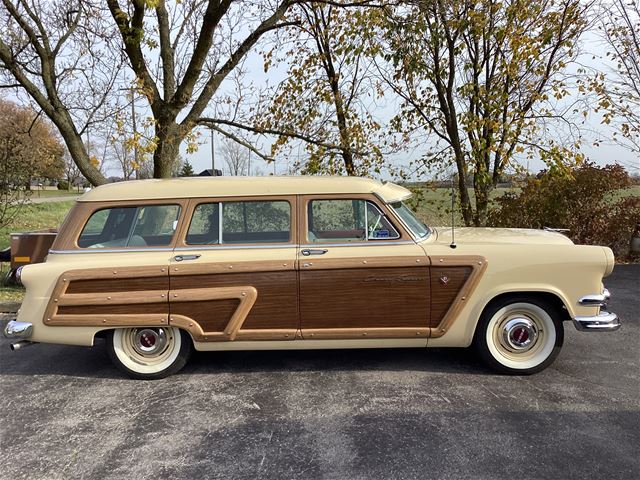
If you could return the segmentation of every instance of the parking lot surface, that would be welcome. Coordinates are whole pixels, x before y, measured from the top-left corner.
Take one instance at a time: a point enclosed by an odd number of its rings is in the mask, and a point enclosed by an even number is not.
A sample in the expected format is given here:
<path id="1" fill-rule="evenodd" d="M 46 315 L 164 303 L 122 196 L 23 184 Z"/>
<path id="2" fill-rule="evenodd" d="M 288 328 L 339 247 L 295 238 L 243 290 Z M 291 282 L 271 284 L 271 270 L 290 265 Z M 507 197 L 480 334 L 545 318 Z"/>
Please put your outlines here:
<path id="1" fill-rule="evenodd" d="M 640 478 L 640 265 L 618 266 L 605 283 L 612 293 L 610 309 L 620 315 L 624 326 L 617 332 L 606 334 L 579 333 L 567 322 L 564 348 L 555 363 L 542 373 L 528 377 L 498 376 L 482 367 L 471 351 L 460 349 L 251 352 L 197 353 L 183 372 L 162 381 L 144 382 L 125 379 L 110 363 L 101 342 L 93 348 L 41 345 L 11 353 L 7 340 L 0 340 L 0 448 L 3 460 L 0 479 L 64 479 L 231 478 L 424 479 Z"/>

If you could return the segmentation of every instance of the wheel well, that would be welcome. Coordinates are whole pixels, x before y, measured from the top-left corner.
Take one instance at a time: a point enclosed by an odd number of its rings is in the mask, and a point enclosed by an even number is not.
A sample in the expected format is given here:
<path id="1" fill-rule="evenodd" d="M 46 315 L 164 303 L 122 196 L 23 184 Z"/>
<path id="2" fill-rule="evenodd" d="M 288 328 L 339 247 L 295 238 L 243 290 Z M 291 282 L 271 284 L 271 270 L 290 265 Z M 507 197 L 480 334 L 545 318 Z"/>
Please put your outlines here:
<path id="1" fill-rule="evenodd" d="M 106 329 L 99 331 L 94 334 L 94 339 L 97 338 L 105 338 L 109 332 L 114 330 L 118 328 L 125 328 L 123 327 L 115 327 Z M 178 326 L 179 330 L 186 332 L 193 346 L 194 340 L 190 332 L 185 329 L 179 328 Z"/>
<path id="2" fill-rule="evenodd" d="M 493 305 L 498 302 L 502 302 L 511 298 L 523 298 L 543 300 L 554 306 L 561 315 L 563 320 L 570 320 L 571 318 L 567 308 L 562 299 L 555 294 L 550 292 L 528 291 L 520 291 L 516 292 L 509 292 L 501 294 L 493 298 L 484 308 L 482 314 Z"/>

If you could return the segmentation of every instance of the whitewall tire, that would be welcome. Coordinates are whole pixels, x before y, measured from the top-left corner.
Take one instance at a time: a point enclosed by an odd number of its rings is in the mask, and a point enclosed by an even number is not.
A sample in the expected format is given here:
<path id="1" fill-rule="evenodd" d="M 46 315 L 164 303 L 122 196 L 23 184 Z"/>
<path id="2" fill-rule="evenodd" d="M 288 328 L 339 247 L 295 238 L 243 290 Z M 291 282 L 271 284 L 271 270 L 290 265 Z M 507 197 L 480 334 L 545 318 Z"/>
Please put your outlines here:
<path id="1" fill-rule="evenodd" d="M 509 297 L 489 304 L 479 321 L 474 340 L 474 345 L 482 358 L 489 366 L 502 373 L 526 375 L 536 373 L 546 368 L 555 360 L 563 344 L 564 334 L 561 316 L 556 307 L 543 299 L 523 297 Z"/>
<path id="2" fill-rule="evenodd" d="M 136 328 L 122 328 L 109 331 L 106 337 L 107 351 L 113 363 L 130 377 L 138 379 L 158 379 L 166 377 L 180 370 L 187 362 L 192 350 L 191 340 L 188 334 L 175 327 L 140 327 Z"/>

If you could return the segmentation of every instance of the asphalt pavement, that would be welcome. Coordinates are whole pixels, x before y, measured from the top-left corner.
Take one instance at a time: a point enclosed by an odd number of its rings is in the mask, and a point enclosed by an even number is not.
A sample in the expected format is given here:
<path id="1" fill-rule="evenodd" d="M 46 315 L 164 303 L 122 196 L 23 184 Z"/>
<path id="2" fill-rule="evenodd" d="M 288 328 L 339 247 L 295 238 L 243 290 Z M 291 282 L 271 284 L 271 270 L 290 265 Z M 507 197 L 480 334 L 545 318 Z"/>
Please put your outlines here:
<path id="1" fill-rule="evenodd" d="M 542 373 L 528 377 L 497 376 L 483 367 L 472 353 L 465 349 L 250 352 L 197 353 L 183 372 L 162 381 L 142 382 L 125 379 L 110 363 L 101 342 L 93 348 L 39 345 L 11 353 L 7 340 L 0 340 L 0 450 L 3 460 L 0 472 L 1 479 L 162 479 L 166 478 L 401 479 L 581 479 L 590 478 L 623 479 L 640 478 L 640 265 L 618 266 L 605 283 L 612 293 L 610 309 L 620 315 L 624 326 L 615 334 L 579 333 L 567 322 L 565 345 L 557 361 Z"/>

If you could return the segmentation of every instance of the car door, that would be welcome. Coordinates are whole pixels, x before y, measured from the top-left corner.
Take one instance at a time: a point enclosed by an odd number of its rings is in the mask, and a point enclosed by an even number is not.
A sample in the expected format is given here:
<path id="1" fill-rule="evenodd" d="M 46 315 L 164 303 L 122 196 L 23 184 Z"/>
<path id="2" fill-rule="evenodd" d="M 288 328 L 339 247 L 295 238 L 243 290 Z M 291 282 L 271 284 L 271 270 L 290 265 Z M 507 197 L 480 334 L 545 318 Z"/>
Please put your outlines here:
<path id="1" fill-rule="evenodd" d="M 297 276 L 295 268 L 296 252 L 296 197 L 253 197 L 226 199 L 195 199 L 190 202 L 189 211 L 190 219 L 185 224 L 170 264 L 170 324 L 187 329 L 196 341 L 205 342 L 248 340 L 294 340 L 299 326 Z"/>
<path id="2" fill-rule="evenodd" d="M 61 262 L 54 263 L 65 269 L 60 273 L 44 316 L 45 326 L 94 326 L 105 327 L 167 326 L 169 314 L 168 292 L 169 288 L 169 259 L 175 246 L 176 234 L 182 215 L 188 204 L 185 199 L 111 202 L 106 203 L 90 202 L 80 203 L 76 206 L 63 227 L 63 233 L 57 241 L 55 253 L 74 253 Z"/>
<path id="3" fill-rule="evenodd" d="M 422 249 L 399 224 L 392 219 L 386 206 L 372 195 L 334 196 L 311 195 L 300 198 L 300 247 L 298 253 L 301 333 L 304 339 L 401 338 L 426 338 L 429 332 L 430 299 L 429 260 Z"/>

